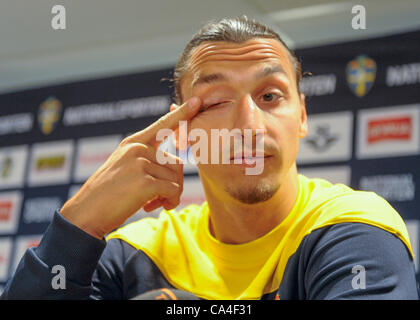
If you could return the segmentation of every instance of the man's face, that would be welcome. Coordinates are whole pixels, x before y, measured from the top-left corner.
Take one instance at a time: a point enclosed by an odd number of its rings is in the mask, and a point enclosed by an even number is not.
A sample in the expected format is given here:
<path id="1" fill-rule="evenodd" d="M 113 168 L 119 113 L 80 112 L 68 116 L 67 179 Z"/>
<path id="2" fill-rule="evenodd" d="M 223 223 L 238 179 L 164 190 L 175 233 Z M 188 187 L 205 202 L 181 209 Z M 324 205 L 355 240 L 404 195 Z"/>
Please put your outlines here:
<path id="1" fill-rule="evenodd" d="M 195 49 L 192 54 L 188 71 L 181 81 L 181 91 L 184 101 L 193 96 L 201 97 L 204 110 L 192 119 L 188 131 L 198 128 L 204 130 L 209 138 L 208 155 L 226 152 L 221 139 L 217 150 L 212 150 L 212 143 L 210 143 L 211 129 L 238 129 L 244 134 L 245 130 L 252 130 L 253 136 L 252 142 L 247 148 L 254 153 L 261 137 L 257 132 L 264 132 L 263 146 L 264 150 L 263 169 L 259 175 L 245 175 L 245 166 L 234 163 L 233 159 L 227 164 L 211 164 L 209 159 L 209 164 L 197 164 L 202 181 L 210 187 L 211 192 L 224 192 L 244 203 L 256 203 L 270 199 L 276 192 L 295 161 L 298 151 L 299 139 L 307 135 L 306 113 L 303 95 L 299 95 L 296 84 L 295 72 L 286 49 L 275 39 L 256 38 L 241 44 L 226 42 L 205 42 Z M 232 137 L 229 153 L 234 156 L 234 141 Z"/>

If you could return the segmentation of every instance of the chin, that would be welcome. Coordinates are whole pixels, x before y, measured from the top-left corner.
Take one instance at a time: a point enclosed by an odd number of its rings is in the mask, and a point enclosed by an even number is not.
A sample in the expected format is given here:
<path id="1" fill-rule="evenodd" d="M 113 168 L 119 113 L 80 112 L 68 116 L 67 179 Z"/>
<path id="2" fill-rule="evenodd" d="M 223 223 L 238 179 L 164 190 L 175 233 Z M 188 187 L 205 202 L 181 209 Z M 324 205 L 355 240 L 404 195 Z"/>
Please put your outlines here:
<path id="1" fill-rule="evenodd" d="M 276 193 L 280 187 L 279 183 L 270 179 L 265 179 L 262 177 L 254 176 L 250 176 L 252 181 L 248 181 L 248 183 L 242 179 L 236 183 L 231 183 L 225 187 L 225 191 L 232 197 L 242 203 L 247 204 L 254 204 L 263 202 L 267 201 L 273 197 Z"/>

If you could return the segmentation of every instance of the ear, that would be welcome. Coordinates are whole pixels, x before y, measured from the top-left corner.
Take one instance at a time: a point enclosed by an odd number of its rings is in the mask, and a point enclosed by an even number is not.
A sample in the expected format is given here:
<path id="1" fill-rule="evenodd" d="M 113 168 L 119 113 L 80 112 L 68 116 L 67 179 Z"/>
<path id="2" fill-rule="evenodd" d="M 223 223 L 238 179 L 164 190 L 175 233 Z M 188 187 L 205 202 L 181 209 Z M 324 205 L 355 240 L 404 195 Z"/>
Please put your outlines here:
<path id="1" fill-rule="evenodd" d="M 299 138 L 303 138 L 307 136 L 308 131 L 307 116 L 306 109 L 305 96 L 302 92 L 300 95 L 300 119 L 299 134 Z"/>
<path id="2" fill-rule="evenodd" d="M 181 144 L 179 138 L 180 140 L 179 128 L 178 128 L 174 130 L 173 138 L 173 142 L 178 151 L 185 151 L 188 146 L 188 138 L 186 142 L 187 143 L 182 144 L 187 147 L 182 149 L 180 147 Z M 173 103 L 170 107 L 170 111 L 172 111 L 179 107 L 179 106 Z"/>

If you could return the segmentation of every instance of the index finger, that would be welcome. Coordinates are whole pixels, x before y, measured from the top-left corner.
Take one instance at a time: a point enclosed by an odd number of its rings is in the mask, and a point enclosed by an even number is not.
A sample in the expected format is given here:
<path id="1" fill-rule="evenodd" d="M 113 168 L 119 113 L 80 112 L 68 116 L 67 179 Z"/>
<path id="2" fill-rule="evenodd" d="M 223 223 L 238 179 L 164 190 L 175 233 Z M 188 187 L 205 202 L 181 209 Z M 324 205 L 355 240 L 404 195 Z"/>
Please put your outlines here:
<path id="1" fill-rule="evenodd" d="M 137 142 L 148 144 L 152 141 L 155 141 L 156 136 L 159 130 L 166 129 L 175 129 L 179 126 L 179 122 L 183 120 L 189 120 L 198 113 L 199 108 L 201 104 L 201 100 L 197 97 L 192 97 L 179 107 L 163 116 L 149 126 L 143 130 L 135 134 L 130 138 Z"/>

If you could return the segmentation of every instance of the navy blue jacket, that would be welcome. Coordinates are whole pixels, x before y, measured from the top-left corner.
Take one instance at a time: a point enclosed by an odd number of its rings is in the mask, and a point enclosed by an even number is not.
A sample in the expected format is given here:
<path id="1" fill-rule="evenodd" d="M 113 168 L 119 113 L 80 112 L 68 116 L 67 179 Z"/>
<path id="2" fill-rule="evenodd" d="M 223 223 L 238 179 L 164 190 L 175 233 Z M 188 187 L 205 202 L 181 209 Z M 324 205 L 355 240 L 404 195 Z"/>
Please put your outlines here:
<path id="1" fill-rule="evenodd" d="M 376 227 L 361 223 L 341 223 L 315 230 L 305 237 L 297 250 L 288 261 L 280 287 L 277 291 L 264 295 L 261 299 L 274 299 L 277 294 L 280 299 L 417 299 L 419 295 L 415 275 L 414 264 L 408 251 L 402 241 L 386 231 Z M 13 276 L 7 283 L 1 297 L 3 299 L 130 299 L 151 290 L 165 287 L 173 288 L 158 268 L 146 254 L 120 239 L 100 240 L 93 237 L 73 225 L 60 215 L 58 209 L 38 247 L 28 249 L 19 264 Z M 56 264 L 65 267 L 66 280 L 64 289 L 54 289 L 52 282 L 56 274 L 51 271 Z M 355 280 L 362 278 L 356 266 L 364 266 L 364 283 Z"/>

